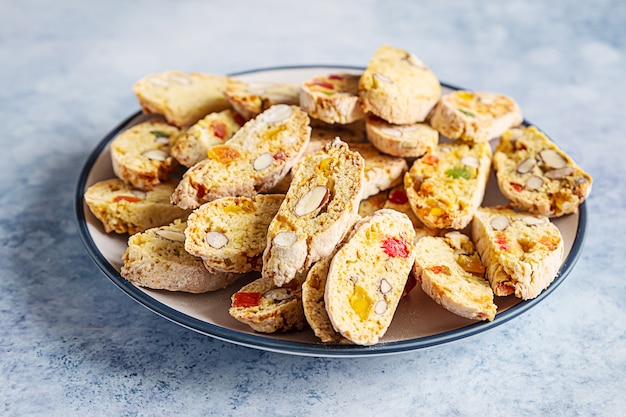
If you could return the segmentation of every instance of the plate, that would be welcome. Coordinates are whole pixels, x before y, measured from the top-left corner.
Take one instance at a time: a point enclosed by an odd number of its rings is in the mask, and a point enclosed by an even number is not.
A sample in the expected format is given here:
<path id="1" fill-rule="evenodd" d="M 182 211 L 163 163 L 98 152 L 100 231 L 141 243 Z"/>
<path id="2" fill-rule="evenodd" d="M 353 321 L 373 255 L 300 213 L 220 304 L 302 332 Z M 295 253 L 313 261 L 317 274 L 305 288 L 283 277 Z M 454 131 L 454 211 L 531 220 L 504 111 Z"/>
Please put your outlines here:
<path id="1" fill-rule="evenodd" d="M 502 324 L 526 312 L 548 297 L 568 276 L 581 253 L 586 227 L 586 204 L 582 204 L 577 212 L 554 220 L 564 237 L 565 247 L 564 260 L 553 283 L 535 299 L 522 301 L 514 297 L 496 297 L 498 313 L 492 322 L 478 322 L 460 317 L 448 312 L 433 301 L 417 286 L 399 305 L 391 325 L 379 344 L 368 346 L 322 344 L 310 329 L 299 332 L 269 335 L 258 333 L 229 316 L 230 296 L 248 281 L 241 280 L 222 290 L 204 294 L 190 294 L 147 289 L 134 286 L 120 276 L 121 258 L 126 247 L 127 235 L 106 234 L 101 224 L 90 212 L 83 199 L 85 190 L 96 182 L 114 177 L 109 152 L 109 144 L 114 137 L 126 128 L 145 119 L 140 110 L 123 121 L 100 141 L 85 162 L 76 186 L 75 209 L 80 236 L 90 256 L 105 275 L 126 294 L 155 313 L 191 330 L 225 341 L 252 348 L 298 355 L 325 357 L 355 357 L 391 354 L 433 347 L 479 334 Z M 300 83 L 309 78 L 323 74 L 342 72 L 360 73 L 364 68 L 327 65 L 266 68 L 237 73 L 231 76 L 247 81 Z M 499 193 L 493 172 L 482 205 L 504 204 L 507 200 Z M 444 93 L 457 87 L 442 83 Z"/>

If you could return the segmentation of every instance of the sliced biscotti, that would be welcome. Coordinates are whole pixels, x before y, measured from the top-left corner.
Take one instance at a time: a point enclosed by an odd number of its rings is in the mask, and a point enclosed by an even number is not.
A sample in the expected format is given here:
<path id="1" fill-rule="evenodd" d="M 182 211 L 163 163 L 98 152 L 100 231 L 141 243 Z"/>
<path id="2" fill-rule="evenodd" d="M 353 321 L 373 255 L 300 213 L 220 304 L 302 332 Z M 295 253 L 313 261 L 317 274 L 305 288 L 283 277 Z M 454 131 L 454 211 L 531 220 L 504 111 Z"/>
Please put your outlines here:
<path id="1" fill-rule="evenodd" d="M 171 148 L 177 141 L 181 133 L 180 129 L 161 120 L 156 119 L 140 123 L 123 131 L 113 139 L 110 145 L 110 152 L 113 170 L 116 176 L 125 182 L 139 189 L 148 190 L 163 181 L 167 181 L 178 166 L 178 162 L 171 154 Z"/>
<path id="2" fill-rule="evenodd" d="M 564 243 L 559 229 L 544 216 L 515 211 L 506 207 L 481 207 L 476 211 L 472 224 L 472 238 L 486 268 L 486 275 L 495 294 L 501 296 L 514 295 L 525 300 L 535 298 L 554 280 L 559 270 L 564 252 Z"/>
<path id="3" fill-rule="evenodd" d="M 411 206 L 415 214 L 427 227 L 443 229 L 447 228 L 462 229 L 470 223 L 474 212 L 480 205 L 483 199 L 490 170 L 492 151 L 488 142 L 473 143 L 458 141 L 439 144 L 436 149 L 414 162 L 404 179 L 405 189 Z"/>
<path id="4" fill-rule="evenodd" d="M 464 90 L 458 90 L 442 96 L 430 115 L 430 122 L 431 126 L 447 137 L 453 139 L 460 139 L 473 142 L 487 141 L 500 135 L 509 128 L 519 125 L 523 120 L 521 109 L 517 103 L 511 98 L 498 93 L 482 91 L 475 92 Z"/>
<path id="5" fill-rule="evenodd" d="M 261 277 L 246 285 L 232 295 L 229 314 L 237 320 L 248 325 L 257 332 L 270 333 L 302 330 L 307 324 L 303 309 L 301 293 L 301 287 L 304 276 L 299 276 L 287 286 L 283 287 L 276 286 L 271 278 Z"/>
<path id="6" fill-rule="evenodd" d="M 227 76 L 194 72 L 188 73 L 172 70 L 161 73 L 148 74 L 134 84 L 133 89 L 144 112 L 148 114 L 159 114 L 164 116 L 169 123 L 181 127 L 186 127 L 192 125 L 209 113 L 223 110 L 230 107 L 222 93 L 231 79 Z"/>
<path id="7" fill-rule="evenodd" d="M 188 168 L 207 158 L 207 152 L 210 147 L 217 145 L 223 144 L 232 137 L 237 130 L 245 123 L 244 119 L 237 113 L 229 108 L 220 112 L 214 112 L 209 114 L 197 122 L 186 130 L 171 148 L 171 153 L 179 163 Z"/>
<path id="8" fill-rule="evenodd" d="M 358 89 L 360 75 L 347 73 L 320 75 L 305 81 L 301 84 L 299 100 L 300 106 L 312 117 L 323 121 L 329 123 L 347 124 L 362 119 L 365 115 L 361 108 Z"/>
<path id="9" fill-rule="evenodd" d="M 485 269 L 478 254 L 468 236 L 456 231 L 446 233 L 443 237 L 426 236 L 417 241 L 415 251 L 416 255 L 413 272 L 425 293 L 447 310 L 462 317 L 477 320 L 487 320 L 492 321 L 496 315 L 497 307 L 494 302 L 494 295 L 488 280 L 484 277 Z"/>
<path id="10" fill-rule="evenodd" d="M 307 273 L 306 279 L 302 285 L 302 299 L 305 317 L 309 325 L 319 339 L 325 343 L 336 343 L 346 340 L 333 327 L 327 312 L 324 297 L 325 290 L 329 268 L 336 251 L 335 249 L 330 255 L 314 264 Z"/>
<path id="11" fill-rule="evenodd" d="M 176 220 L 171 224 L 151 229 L 132 235 L 128 241 L 128 246 L 123 255 L 123 265 L 120 272 L 121 276 L 138 286 L 154 289 L 195 293 L 203 293 L 224 288 L 239 278 L 239 274 L 219 272 L 213 273 L 206 270 L 201 259 L 191 255 L 184 250 L 185 232 L 186 223 L 181 220 Z"/>
<path id="12" fill-rule="evenodd" d="M 441 96 L 441 87 L 439 81 L 433 72 L 410 51 L 385 45 L 377 49 L 368 64 L 359 81 L 359 93 L 364 111 L 370 112 L 391 123 L 398 124 L 409 124 L 424 121 Z"/>
<path id="13" fill-rule="evenodd" d="M 369 141 L 377 148 L 384 153 L 400 157 L 419 157 L 435 147 L 439 141 L 439 132 L 426 123 L 417 123 L 401 125 L 391 124 L 376 116 L 370 115 L 366 119 L 366 130 Z"/>
<path id="14" fill-rule="evenodd" d="M 188 252 L 203 259 L 206 267 L 218 271 L 245 273 L 253 270 L 260 271 L 262 261 L 261 257 L 267 243 L 267 230 L 285 196 L 284 195 L 268 194 L 262 194 L 252 197 L 225 197 L 203 204 L 190 214 L 187 221 L 185 248 Z"/>
<path id="15" fill-rule="evenodd" d="M 298 161 L 305 150 L 310 138 L 309 116 L 297 106 L 278 104 L 270 108 L 255 118 L 245 123 L 226 144 L 213 146 L 207 152 L 208 158 L 196 164 L 186 172 L 172 196 L 172 202 L 182 208 L 195 208 L 206 202 L 228 196 L 253 196 L 271 189 L 286 176 L 293 165 Z"/>
<path id="16" fill-rule="evenodd" d="M 277 286 L 281 286 L 293 279 L 297 274 L 330 254 L 356 220 L 363 187 L 363 178 L 364 162 L 359 153 L 350 151 L 346 143 L 336 140 L 317 152 L 307 155 L 298 166 L 281 207 L 269 226 L 267 244 L 263 257 L 262 276 L 272 278 Z"/>
<path id="17" fill-rule="evenodd" d="M 327 312 L 334 329 L 344 337 L 356 344 L 363 345 L 371 345 L 377 343 L 386 332 L 390 324 L 406 285 L 415 258 L 414 245 L 415 234 L 411 221 L 405 214 L 389 209 L 382 209 L 356 223 L 345 243 L 339 248 L 330 265 L 325 288 L 324 300 Z"/>
<path id="18" fill-rule="evenodd" d="M 142 191 L 131 186 L 116 178 L 99 182 L 92 185 L 85 192 L 84 199 L 90 210 L 103 225 L 106 232 L 115 232 L 121 234 L 127 233 L 132 234 L 144 231 L 150 228 L 169 224 L 176 219 L 187 217 L 190 211 L 174 206 L 170 203 L 170 197 L 176 186 L 176 181 L 169 181 L 155 185 L 150 191 Z"/>
<path id="19" fill-rule="evenodd" d="M 252 119 L 272 106 L 278 104 L 299 105 L 299 85 L 290 83 L 252 82 L 248 82 L 237 80 L 231 80 L 223 92 L 225 97 L 232 107 L 246 120 Z"/>
<path id="20" fill-rule="evenodd" d="M 573 160 L 536 127 L 529 127 L 509 130 L 503 134 L 494 154 L 493 162 L 499 187 L 502 193 L 519 209 L 551 217 L 556 217 L 574 212 L 591 192 L 592 180 L 591 176 L 580 168 Z"/>

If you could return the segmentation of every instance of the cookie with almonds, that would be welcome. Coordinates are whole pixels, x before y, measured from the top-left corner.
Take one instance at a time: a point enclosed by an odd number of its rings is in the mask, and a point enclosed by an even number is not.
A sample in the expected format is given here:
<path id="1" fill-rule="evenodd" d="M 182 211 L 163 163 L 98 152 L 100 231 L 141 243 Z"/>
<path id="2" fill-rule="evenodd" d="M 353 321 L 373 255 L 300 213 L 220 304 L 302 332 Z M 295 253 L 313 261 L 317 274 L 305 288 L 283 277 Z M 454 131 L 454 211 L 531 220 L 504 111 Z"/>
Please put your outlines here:
<path id="1" fill-rule="evenodd" d="M 189 253 L 202 258 L 207 269 L 218 271 L 244 273 L 255 270 L 260 272 L 262 263 L 261 256 L 266 246 L 268 226 L 274 217 L 284 199 L 284 195 L 278 194 L 261 194 L 253 197 L 226 197 L 203 204 L 191 213 L 187 221 L 185 248 Z"/>
<path id="2" fill-rule="evenodd" d="M 531 126 L 526 128 L 512 129 L 504 133 L 494 152 L 493 162 L 500 191 L 511 201 L 513 206 L 521 210 L 552 217 L 557 217 L 575 212 L 591 192 L 592 177 L 578 166 L 573 160 L 536 127 Z"/>
<path id="3" fill-rule="evenodd" d="M 477 250 L 486 268 L 486 276 L 490 283 L 492 289 L 497 296 L 505 296 L 513 294 L 517 297 L 525 300 L 537 297 L 555 279 L 561 264 L 564 252 L 563 238 L 557 226 L 550 222 L 549 217 L 522 212 L 517 212 L 507 207 L 481 207 L 476 211 L 472 224 L 472 236 Z"/>
<path id="4" fill-rule="evenodd" d="M 356 220 L 363 187 L 364 160 L 359 153 L 351 151 L 347 144 L 337 139 L 318 151 L 308 155 L 299 163 L 283 202 L 276 215 L 269 226 L 267 244 L 263 257 L 262 276 L 272 278 L 277 286 L 281 286 L 290 281 L 299 273 L 307 269 L 314 263 L 329 255 Z"/>
<path id="5" fill-rule="evenodd" d="M 147 191 L 151 189 L 160 182 L 167 181 L 172 173 L 179 167 L 178 163 L 171 153 L 171 148 L 179 139 L 182 130 L 159 119 L 154 119 L 133 126 L 123 131 L 114 138 L 110 145 L 110 151 L 113 170 L 116 176 L 134 187 Z"/>
<path id="6" fill-rule="evenodd" d="M 223 289 L 242 276 L 238 274 L 221 272 L 211 272 L 204 268 L 202 260 L 188 253 L 184 249 L 186 222 L 176 219 L 173 223 L 132 235 L 128 241 L 128 246 L 123 255 L 123 265 L 120 272 L 121 276 L 137 286 L 153 289 L 194 293 L 203 293 Z"/>
<path id="7" fill-rule="evenodd" d="M 182 208 L 195 208 L 206 202 L 229 196 L 253 196 L 271 189 L 285 177 L 304 152 L 310 139 L 309 116 L 297 106 L 278 104 L 270 108 L 255 118 L 245 123 L 226 144 L 213 146 L 207 152 L 208 158 L 198 163 L 186 171 L 172 196 L 171 202 Z"/>

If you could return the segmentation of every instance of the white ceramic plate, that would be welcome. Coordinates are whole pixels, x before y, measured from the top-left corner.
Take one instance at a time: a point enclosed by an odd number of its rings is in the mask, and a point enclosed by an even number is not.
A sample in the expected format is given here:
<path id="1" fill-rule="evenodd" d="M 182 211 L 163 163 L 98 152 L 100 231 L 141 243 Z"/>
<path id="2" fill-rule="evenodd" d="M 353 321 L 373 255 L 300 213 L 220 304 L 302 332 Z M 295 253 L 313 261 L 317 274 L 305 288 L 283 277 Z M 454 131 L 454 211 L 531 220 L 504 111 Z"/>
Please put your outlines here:
<path id="1" fill-rule="evenodd" d="M 203 334 L 222 340 L 254 348 L 291 354 L 327 357 L 355 357 L 396 353 L 431 347 L 474 335 L 504 323 L 527 311 L 550 295 L 571 271 L 581 252 L 586 226 L 586 208 L 584 203 L 576 213 L 554 220 L 563 235 L 565 243 L 565 254 L 563 263 L 553 283 L 535 299 L 523 302 L 513 297 L 495 297 L 499 312 L 493 322 L 478 322 L 462 318 L 448 312 L 426 296 L 418 286 L 401 301 L 392 323 L 380 344 L 367 347 L 351 345 L 330 345 L 320 343 L 311 330 L 283 334 L 269 335 L 257 333 L 229 316 L 230 295 L 251 279 L 237 282 L 224 290 L 200 295 L 145 289 L 134 286 L 120 276 L 121 259 L 126 246 L 127 235 L 106 234 L 99 221 L 93 216 L 84 202 L 83 196 L 86 189 L 96 182 L 114 177 L 109 154 L 109 143 L 119 132 L 143 119 L 142 113 L 138 112 L 126 119 L 101 140 L 85 163 L 76 188 L 75 207 L 81 237 L 90 255 L 107 277 L 125 293 L 152 311 L 178 324 Z M 274 81 L 299 83 L 311 77 L 326 73 L 349 72 L 360 73 L 364 68 L 325 65 L 271 68 L 248 71 L 232 75 L 246 81 Z M 488 206 L 507 202 L 498 190 L 495 178 L 492 174 L 483 204 Z M 443 89 L 448 91 L 456 88 L 445 84 Z"/>

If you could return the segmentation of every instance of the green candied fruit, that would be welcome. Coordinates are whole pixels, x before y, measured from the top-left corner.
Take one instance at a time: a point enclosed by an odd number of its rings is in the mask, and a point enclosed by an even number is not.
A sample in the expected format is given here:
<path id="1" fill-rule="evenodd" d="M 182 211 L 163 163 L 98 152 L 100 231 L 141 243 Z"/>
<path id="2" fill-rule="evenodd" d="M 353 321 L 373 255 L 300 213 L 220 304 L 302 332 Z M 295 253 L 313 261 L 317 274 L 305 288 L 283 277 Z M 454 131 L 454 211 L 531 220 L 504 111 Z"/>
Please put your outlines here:
<path id="1" fill-rule="evenodd" d="M 472 178 L 473 173 L 473 169 L 471 167 L 465 166 L 461 166 L 463 167 L 456 167 L 449 169 L 445 172 L 446 176 L 456 179 L 462 178 L 468 180 Z"/>
<path id="2" fill-rule="evenodd" d="M 158 130 L 153 130 L 149 132 L 155 136 L 155 137 L 160 138 L 168 138 L 169 136 L 169 134 L 165 132 Z"/>

